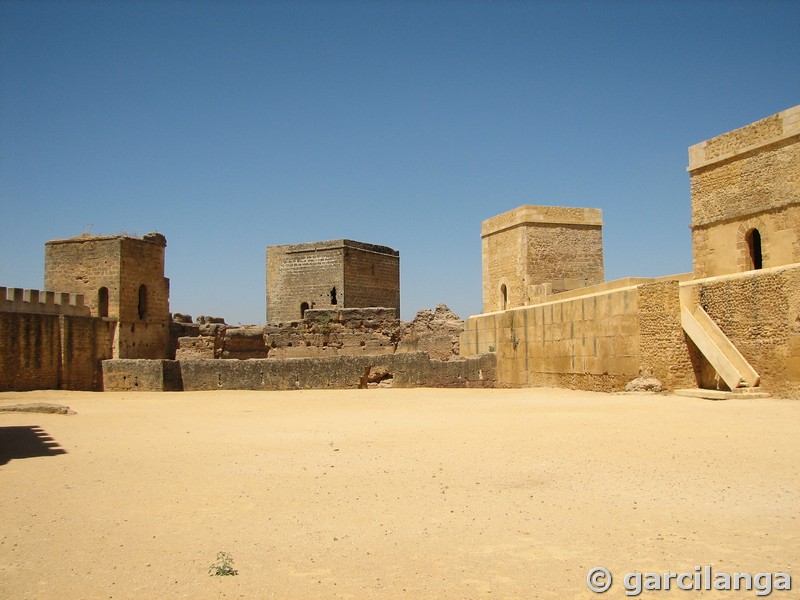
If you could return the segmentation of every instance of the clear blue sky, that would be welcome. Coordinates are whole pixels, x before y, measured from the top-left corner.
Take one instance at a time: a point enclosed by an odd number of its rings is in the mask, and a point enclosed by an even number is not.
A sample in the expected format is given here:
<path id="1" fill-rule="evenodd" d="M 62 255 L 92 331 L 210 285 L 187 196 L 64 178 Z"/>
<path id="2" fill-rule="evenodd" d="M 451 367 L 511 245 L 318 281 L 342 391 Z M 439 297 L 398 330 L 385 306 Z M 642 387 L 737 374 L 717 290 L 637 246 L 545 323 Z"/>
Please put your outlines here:
<path id="1" fill-rule="evenodd" d="M 443 301 L 463 317 L 481 310 L 480 222 L 524 203 L 602 208 L 607 279 L 691 271 L 688 146 L 800 103 L 800 2 L 191 2 L 13 2 L 0 2 L 0 286 L 42 288 L 44 241 L 90 232 L 95 234 L 163 232 L 168 238 L 166 273 L 171 280 L 171 307 L 174 312 L 221 315 L 230 323 L 264 323 L 266 245 L 343 238 L 387 245 L 400 250 L 403 319 Z"/>

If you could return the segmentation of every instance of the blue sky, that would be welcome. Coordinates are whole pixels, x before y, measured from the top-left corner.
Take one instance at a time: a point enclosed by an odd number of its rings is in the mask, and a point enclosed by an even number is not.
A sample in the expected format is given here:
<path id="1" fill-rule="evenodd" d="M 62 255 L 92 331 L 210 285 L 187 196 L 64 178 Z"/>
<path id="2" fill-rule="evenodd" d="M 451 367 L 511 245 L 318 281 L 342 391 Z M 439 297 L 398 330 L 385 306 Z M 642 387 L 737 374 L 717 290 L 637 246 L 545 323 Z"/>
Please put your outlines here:
<path id="1" fill-rule="evenodd" d="M 223 315 L 229 323 L 264 323 L 266 245 L 344 238 L 387 245 L 400 250 L 403 319 L 443 301 L 463 317 L 481 311 L 480 221 L 523 204 L 599 207 L 603 210 L 606 278 L 667 275 L 691 270 L 688 146 L 800 103 L 800 2 L 192 2 L 1 2 L 0 12 L 0 286 L 42 288 L 44 241 L 90 232 L 95 234 L 163 232 L 168 238 L 166 274 L 171 280 L 171 309 L 178 313 Z"/>

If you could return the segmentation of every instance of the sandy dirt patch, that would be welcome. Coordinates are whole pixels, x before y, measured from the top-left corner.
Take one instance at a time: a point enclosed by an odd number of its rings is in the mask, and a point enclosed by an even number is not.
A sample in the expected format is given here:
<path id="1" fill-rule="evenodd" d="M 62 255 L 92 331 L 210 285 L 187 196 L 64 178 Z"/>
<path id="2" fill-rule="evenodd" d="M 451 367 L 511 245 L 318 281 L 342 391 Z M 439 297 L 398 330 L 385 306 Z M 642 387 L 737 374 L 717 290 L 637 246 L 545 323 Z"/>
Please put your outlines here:
<path id="1" fill-rule="evenodd" d="M 71 406 L 76 416 L 0 412 L 0 597 L 49 599 L 272 598 L 292 599 L 339 598 L 625 598 L 622 576 L 631 571 L 693 571 L 696 565 L 726 572 L 791 572 L 800 556 L 800 402 L 774 399 L 716 402 L 662 395 L 614 395 L 547 389 L 503 390 L 388 390 L 342 391 L 153 393 L 107 393 L 41 392 L 0 394 L 0 404 L 51 402 Z M 604 565 L 617 577 L 610 593 L 599 597 L 586 589 L 587 570 Z M 644 592 L 640 598 L 755 598 L 755 592 L 661 592 Z M 207 570 L 221 550 L 230 553 L 240 574 L 234 577 L 210 577 Z M 772 599 L 796 597 L 796 592 L 773 592 Z"/>

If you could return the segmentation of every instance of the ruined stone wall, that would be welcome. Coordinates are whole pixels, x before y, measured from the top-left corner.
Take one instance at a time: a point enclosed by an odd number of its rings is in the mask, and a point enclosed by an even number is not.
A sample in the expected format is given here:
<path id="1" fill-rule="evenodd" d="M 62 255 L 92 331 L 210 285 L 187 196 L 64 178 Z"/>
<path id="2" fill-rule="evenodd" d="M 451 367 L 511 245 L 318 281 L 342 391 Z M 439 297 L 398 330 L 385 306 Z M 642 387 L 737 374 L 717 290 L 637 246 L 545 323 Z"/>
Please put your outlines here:
<path id="1" fill-rule="evenodd" d="M 412 322 L 400 322 L 393 308 L 308 309 L 304 320 L 278 324 L 272 323 L 263 326 L 230 327 L 224 324 L 206 325 L 173 324 L 174 334 L 179 326 L 193 329 L 191 334 L 177 339 L 177 349 L 175 356 L 178 360 L 226 358 L 248 359 L 268 357 L 272 359 L 386 354 L 422 351 L 439 360 L 449 360 L 459 357 L 459 336 L 463 328 L 463 321 L 443 304 L 439 304 L 435 310 L 422 309 Z"/>
<path id="2" fill-rule="evenodd" d="M 800 105 L 752 124 L 690 147 L 689 152 L 692 216 L 693 258 L 695 276 L 700 278 L 750 270 L 753 266 L 745 236 L 754 228 L 762 235 L 763 268 L 800 262 Z"/>
<path id="3" fill-rule="evenodd" d="M 79 316 L 0 312 L 0 391 L 20 391 L 42 389 L 101 390 L 101 361 L 112 357 L 113 339 L 115 324 L 114 320 Z"/>
<path id="4" fill-rule="evenodd" d="M 399 338 L 400 322 L 393 308 L 374 308 L 344 309 L 312 309 L 306 312 L 306 320 L 284 324 L 267 324 L 263 331 L 270 358 L 326 357 L 344 355 L 357 355 L 390 354 L 395 352 Z"/>
<path id="5" fill-rule="evenodd" d="M 761 378 L 761 388 L 776 396 L 800 399 L 800 264 L 796 264 L 740 274 L 715 277 L 683 283 L 681 289 L 686 305 L 700 304 L 759 374 Z M 693 357 L 698 371 L 712 378 L 714 372 L 703 369 L 702 358 L 695 353 Z M 701 381 L 706 387 L 713 387 L 713 380 Z"/>
<path id="6" fill-rule="evenodd" d="M 353 308 L 379 306 L 394 308 L 399 312 L 399 252 L 386 247 L 347 240 L 328 241 L 291 245 L 273 246 L 267 247 L 267 322 L 274 323 L 296 321 L 302 318 L 301 305 L 311 309 L 342 308 Z"/>
<path id="7" fill-rule="evenodd" d="M 482 223 L 483 311 L 489 312 L 529 305 L 541 294 L 558 292 L 600 283 L 604 280 L 604 267 L 602 237 L 602 215 L 599 209 L 535 206 L 523 206 L 487 220 Z"/>
<path id="8" fill-rule="evenodd" d="M 132 360 L 111 360 L 103 362 L 104 389 L 108 391 L 231 390 L 355 389 L 377 387 L 493 387 L 496 381 L 495 356 L 491 355 L 451 361 L 438 361 L 430 359 L 425 353 L 407 353 L 403 354 L 372 356 L 339 356 L 327 358 L 301 358 L 278 360 L 267 359 L 239 361 L 235 360 L 198 360 L 176 361 Z"/>

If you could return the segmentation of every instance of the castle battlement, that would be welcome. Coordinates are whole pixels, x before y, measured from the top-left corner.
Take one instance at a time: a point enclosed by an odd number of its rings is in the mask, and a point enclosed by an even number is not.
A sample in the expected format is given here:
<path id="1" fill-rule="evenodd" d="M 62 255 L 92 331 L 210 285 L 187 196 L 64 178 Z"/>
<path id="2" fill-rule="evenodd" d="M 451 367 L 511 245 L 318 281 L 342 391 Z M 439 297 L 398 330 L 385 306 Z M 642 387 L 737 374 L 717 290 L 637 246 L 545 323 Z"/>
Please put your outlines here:
<path id="1" fill-rule="evenodd" d="M 57 292 L 31 289 L 0 287 L 0 312 L 7 312 L 66 315 L 77 316 L 91 316 L 89 307 L 85 303 L 83 294 Z"/>

